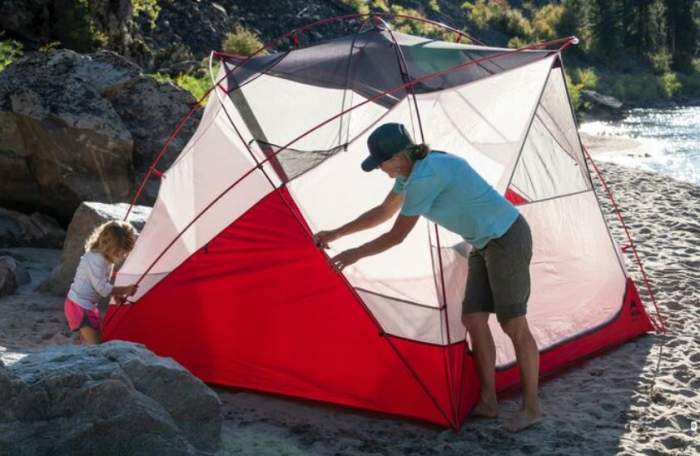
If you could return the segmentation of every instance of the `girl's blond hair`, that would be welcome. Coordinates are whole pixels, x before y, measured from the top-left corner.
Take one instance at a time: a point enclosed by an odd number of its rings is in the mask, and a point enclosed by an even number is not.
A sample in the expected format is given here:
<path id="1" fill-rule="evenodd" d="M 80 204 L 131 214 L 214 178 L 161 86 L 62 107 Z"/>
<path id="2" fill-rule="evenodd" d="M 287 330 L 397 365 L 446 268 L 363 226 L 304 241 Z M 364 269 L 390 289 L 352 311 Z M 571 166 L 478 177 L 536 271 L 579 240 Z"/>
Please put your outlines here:
<path id="1" fill-rule="evenodd" d="M 90 251 L 99 252 L 106 256 L 108 260 L 113 261 L 117 260 L 121 256 L 128 253 L 133 249 L 136 239 L 136 231 L 129 223 L 120 221 L 109 221 L 101 225 L 94 230 L 85 245 L 85 250 Z"/>

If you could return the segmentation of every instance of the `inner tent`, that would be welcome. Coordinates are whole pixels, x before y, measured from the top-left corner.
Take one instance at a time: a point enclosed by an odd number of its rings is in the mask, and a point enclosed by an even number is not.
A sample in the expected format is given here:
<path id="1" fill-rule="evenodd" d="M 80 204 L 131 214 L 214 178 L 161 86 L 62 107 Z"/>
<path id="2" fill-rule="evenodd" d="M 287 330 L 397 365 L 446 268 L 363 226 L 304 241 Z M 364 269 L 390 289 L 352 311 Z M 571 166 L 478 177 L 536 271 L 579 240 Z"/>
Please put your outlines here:
<path id="1" fill-rule="evenodd" d="M 533 233 L 532 290 L 527 317 L 541 353 L 541 371 L 544 375 L 652 329 L 597 201 L 568 98 L 559 50 L 505 49 L 437 41 L 377 28 L 312 46 L 246 59 L 223 57 L 199 127 L 176 161 L 164 172 L 157 201 L 135 247 L 116 277 L 116 285 L 140 282 L 132 306 L 110 307 L 104 337 L 139 341 L 159 354 L 173 357 L 206 382 L 327 401 L 459 427 L 478 397 L 479 386 L 461 316 L 470 247 L 462 238 L 422 218 L 401 245 L 336 272 L 327 258 L 386 232 L 393 222 L 338 240 L 326 254 L 314 245 L 312 233 L 340 226 L 382 201 L 394 183 L 380 172 L 366 173 L 360 169 L 370 131 L 385 122 L 403 122 L 416 140 L 466 159 L 491 185 L 514 203 L 530 224 Z M 512 346 L 493 317 L 491 323 L 497 350 L 497 386 L 500 391 L 519 383 Z"/>

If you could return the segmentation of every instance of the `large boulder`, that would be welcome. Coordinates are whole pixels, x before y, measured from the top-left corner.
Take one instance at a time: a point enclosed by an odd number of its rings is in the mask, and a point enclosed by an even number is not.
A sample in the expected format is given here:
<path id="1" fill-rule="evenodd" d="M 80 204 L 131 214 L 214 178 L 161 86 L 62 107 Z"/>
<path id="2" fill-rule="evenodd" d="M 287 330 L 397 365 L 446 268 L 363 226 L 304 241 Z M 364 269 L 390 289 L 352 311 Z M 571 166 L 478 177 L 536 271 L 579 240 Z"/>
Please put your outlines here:
<path id="1" fill-rule="evenodd" d="M 194 100 L 190 93 L 168 83 L 162 83 L 142 74 L 140 68 L 117 54 L 106 51 L 83 55 L 65 49 L 42 53 L 33 53 L 13 63 L 0 73 L 0 206 L 43 212 L 55 216 L 63 223 L 67 223 L 80 202 L 87 200 L 112 203 L 128 201 L 133 194 L 137 183 L 147 170 L 153 158 L 180 119 L 189 111 Z M 195 129 L 200 114 L 199 110 L 171 145 L 160 167 L 164 170 L 178 154 Z M 141 202 L 152 203 L 157 191 L 157 181 L 153 180 Z"/>
<path id="2" fill-rule="evenodd" d="M 23 455 L 53 454 L 134 456 L 159 454 L 178 455 L 213 454 L 221 447 L 221 402 L 214 392 L 172 359 L 158 357 L 140 345 L 118 341 L 90 347 L 65 346 L 50 348 L 29 355 L 15 363 L 0 369 L 0 454 Z"/>
<path id="3" fill-rule="evenodd" d="M 59 225 L 55 219 L 40 213 L 34 213 L 30 215 L 23 214 L 18 212 L 0 208 L 0 247 L 29 247 L 52 248 L 61 248 L 66 234 L 65 230 Z"/>
<path id="4" fill-rule="evenodd" d="M 85 243 L 94 229 L 103 223 L 112 220 L 123 220 L 130 205 L 124 203 L 111 205 L 95 202 L 83 202 L 74 214 L 68 229 L 60 262 L 53 270 L 47 280 L 40 286 L 40 290 L 56 295 L 63 295 L 67 294 L 80 259 L 85 250 Z M 144 206 L 134 206 L 130 213 L 128 221 L 134 226 L 137 231 L 141 230 L 150 214 L 151 208 Z"/>
<path id="5" fill-rule="evenodd" d="M 583 119 L 600 120 L 618 120 L 623 119 L 625 115 L 624 106 L 622 102 L 614 97 L 609 95 L 605 95 L 591 90 L 581 90 L 581 98 L 584 103 L 585 110 L 582 116 Z"/>

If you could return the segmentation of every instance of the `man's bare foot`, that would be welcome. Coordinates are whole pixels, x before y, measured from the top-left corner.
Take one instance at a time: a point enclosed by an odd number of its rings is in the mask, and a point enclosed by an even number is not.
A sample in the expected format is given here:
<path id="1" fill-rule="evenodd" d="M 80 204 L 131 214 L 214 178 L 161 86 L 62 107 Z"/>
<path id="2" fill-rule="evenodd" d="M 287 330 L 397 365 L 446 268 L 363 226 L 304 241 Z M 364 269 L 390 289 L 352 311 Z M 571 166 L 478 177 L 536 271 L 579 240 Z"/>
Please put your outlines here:
<path id="1" fill-rule="evenodd" d="M 535 413 L 524 410 L 519 410 L 516 414 L 509 418 L 509 420 L 505 424 L 506 429 L 511 432 L 518 432 L 528 428 L 542 421 L 542 413 L 539 411 Z"/>
<path id="2" fill-rule="evenodd" d="M 482 399 L 480 399 L 475 406 L 471 412 L 471 416 L 478 417 L 483 417 L 494 418 L 498 416 L 498 408 L 496 400 L 490 401 L 485 401 Z"/>

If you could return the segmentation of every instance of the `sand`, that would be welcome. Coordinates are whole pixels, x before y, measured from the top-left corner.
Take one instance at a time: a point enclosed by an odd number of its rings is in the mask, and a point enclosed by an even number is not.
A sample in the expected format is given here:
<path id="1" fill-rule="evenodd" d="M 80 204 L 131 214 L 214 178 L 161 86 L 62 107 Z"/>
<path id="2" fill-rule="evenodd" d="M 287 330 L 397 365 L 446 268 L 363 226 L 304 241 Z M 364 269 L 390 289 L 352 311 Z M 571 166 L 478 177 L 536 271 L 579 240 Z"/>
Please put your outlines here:
<path id="1" fill-rule="evenodd" d="M 668 178 L 599 161 L 601 167 L 624 212 L 669 328 L 665 335 L 650 334 L 631 341 L 604 355 L 593 359 L 542 385 L 540 395 L 546 416 L 543 424 L 519 434 L 507 433 L 498 420 L 468 420 L 459 433 L 420 423 L 334 406 L 243 391 L 217 389 L 224 404 L 224 454 L 275 455 L 488 455 L 498 454 L 581 455 L 637 454 L 658 455 L 691 455 L 700 454 L 700 398 L 700 188 Z M 36 293 L 32 290 L 57 260 L 58 252 L 33 249 L 11 249 L 27 258 L 34 280 L 16 295 L 0 299 L 0 358 L 8 364 L 27 353 L 47 345 L 73 343 L 63 320 L 61 299 Z M 602 159 L 612 153 L 627 153 L 635 148 L 635 140 L 586 137 L 593 155 Z M 519 396 L 501 399 L 500 406 L 504 417 L 518 406 Z M 610 219 L 616 239 L 621 240 L 621 228 Z M 637 269 L 627 262 L 635 279 L 640 279 Z"/>

